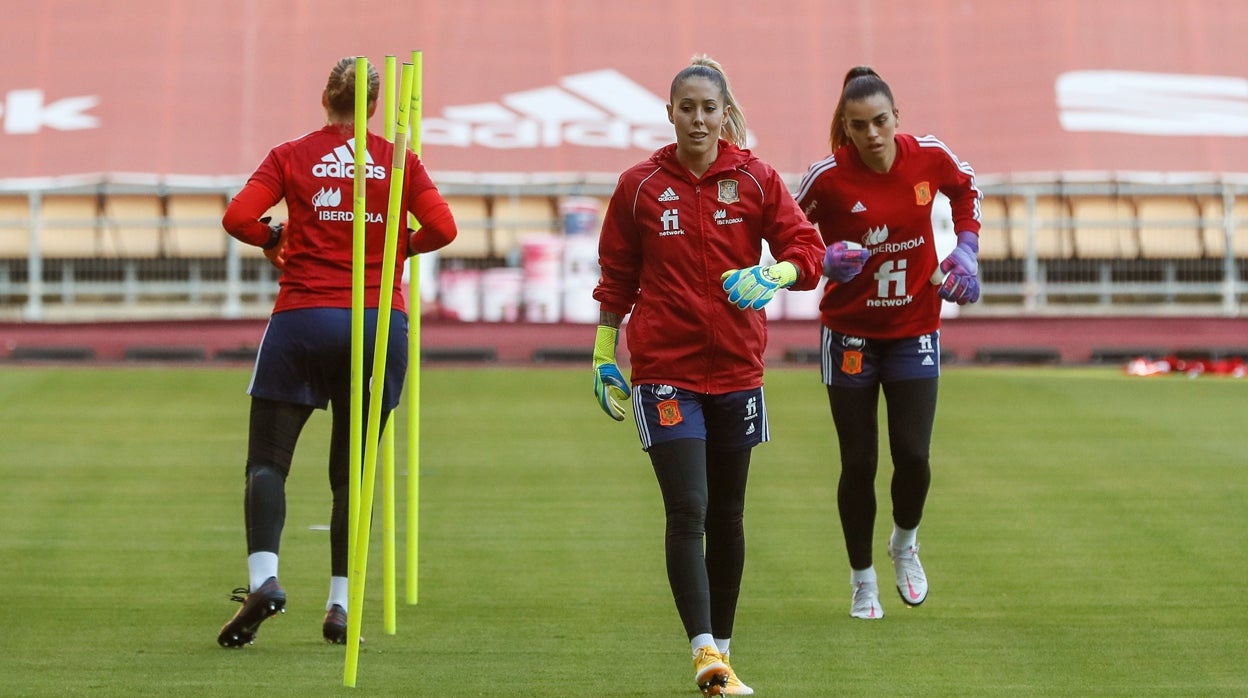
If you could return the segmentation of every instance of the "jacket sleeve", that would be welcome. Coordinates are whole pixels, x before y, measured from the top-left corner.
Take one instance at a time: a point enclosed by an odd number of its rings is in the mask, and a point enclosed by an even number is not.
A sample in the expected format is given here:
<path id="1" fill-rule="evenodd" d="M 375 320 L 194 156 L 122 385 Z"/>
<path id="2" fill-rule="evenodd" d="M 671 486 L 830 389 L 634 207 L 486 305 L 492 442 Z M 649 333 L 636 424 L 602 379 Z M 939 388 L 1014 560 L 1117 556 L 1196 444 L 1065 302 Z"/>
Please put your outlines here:
<path id="1" fill-rule="evenodd" d="M 422 163 L 415 154 L 409 152 L 406 167 L 411 174 L 406 181 L 406 207 L 420 224 L 419 229 L 407 237 L 407 256 L 435 251 L 448 245 L 457 237 L 458 231 L 451 209 L 432 181 Z"/>
<path id="2" fill-rule="evenodd" d="M 791 288 L 795 290 L 809 290 L 817 287 L 822 271 L 822 262 L 825 246 L 818 231 L 798 206 L 789 190 L 777 173 L 768 166 L 764 217 L 765 225 L 763 237 L 767 240 L 772 255 L 779 261 L 789 261 L 797 267 L 799 273 L 798 278 Z"/>
<path id="3" fill-rule="evenodd" d="M 267 244 L 270 239 L 270 226 L 259 219 L 280 200 L 281 196 L 276 194 L 253 177 L 233 198 L 225 210 L 222 221 L 223 228 L 233 237 L 244 243 L 258 247 Z"/>
<path id="4" fill-rule="evenodd" d="M 233 198 L 223 214 L 222 225 L 226 232 L 243 243 L 259 247 L 268 243 L 271 236 L 269 225 L 258 220 L 284 197 L 282 159 L 278 147 L 269 152 L 249 178 L 245 185 Z"/>
<path id="5" fill-rule="evenodd" d="M 969 231 L 978 234 L 982 225 L 980 220 L 982 192 L 977 188 L 973 169 L 968 163 L 959 161 L 953 153 L 945 149 L 949 157 L 943 158 L 944 175 L 942 179 L 945 183 L 939 188 L 950 200 L 955 232 Z"/>
<path id="6" fill-rule="evenodd" d="M 642 263 L 642 252 L 639 235 L 635 224 L 631 186 L 626 184 L 626 175 L 621 177 L 606 209 L 599 241 L 599 265 L 601 269 L 601 276 L 592 296 L 600 302 L 602 310 L 625 316 L 631 311 L 639 294 L 639 282 Z"/>

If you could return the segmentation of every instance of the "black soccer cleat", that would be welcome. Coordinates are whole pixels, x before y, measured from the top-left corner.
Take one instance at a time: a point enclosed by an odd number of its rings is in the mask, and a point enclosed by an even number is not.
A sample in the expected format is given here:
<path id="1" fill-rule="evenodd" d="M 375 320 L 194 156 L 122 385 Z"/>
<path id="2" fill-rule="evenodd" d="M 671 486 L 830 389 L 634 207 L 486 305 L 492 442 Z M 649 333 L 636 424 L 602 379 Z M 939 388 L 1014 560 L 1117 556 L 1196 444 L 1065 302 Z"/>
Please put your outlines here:
<path id="1" fill-rule="evenodd" d="M 345 645 L 347 641 L 347 617 L 346 612 L 339 604 L 333 604 L 326 613 L 323 624 L 323 636 L 326 642 L 334 644 Z"/>
<path id="2" fill-rule="evenodd" d="M 265 620 L 279 613 L 285 613 L 286 595 L 275 577 L 270 577 L 257 589 L 249 593 L 245 588 L 234 589 L 232 600 L 243 603 L 242 607 L 221 630 L 218 637 L 218 642 L 222 647 L 236 648 L 253 643 L 259 626 Z"/>

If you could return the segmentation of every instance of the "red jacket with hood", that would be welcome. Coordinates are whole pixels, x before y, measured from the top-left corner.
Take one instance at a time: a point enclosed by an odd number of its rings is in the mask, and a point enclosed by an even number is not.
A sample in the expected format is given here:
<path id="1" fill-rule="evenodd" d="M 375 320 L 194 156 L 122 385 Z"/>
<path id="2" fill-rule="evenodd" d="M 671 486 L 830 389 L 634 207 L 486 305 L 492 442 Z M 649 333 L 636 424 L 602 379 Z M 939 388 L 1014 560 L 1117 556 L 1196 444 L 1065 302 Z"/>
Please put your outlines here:
<path id="1" fill-rule="evenodd" d="M 601 278 L 593 294 L 603 310 L 629 316 L 625 331 L 631 362 L 631 379 L 634 384 L 666 384 L 705 394 L 718 394 L 761 387 L 767 335 L 765 311 L 741 310 L 728 300 L 721 277 L 725 271 L 759 265 L 764 239 L 774 259 L 792 262 L 800 272 L 794 290 L 812 290 L 820 278 L 824 244 L 774 169 L 745 150 L 721 140 L 717 159 L 703 177 L 697 178 L 676 159 L 676 144 L 668 145 L 622 174 L 606 211 L 599 246 Z"/>

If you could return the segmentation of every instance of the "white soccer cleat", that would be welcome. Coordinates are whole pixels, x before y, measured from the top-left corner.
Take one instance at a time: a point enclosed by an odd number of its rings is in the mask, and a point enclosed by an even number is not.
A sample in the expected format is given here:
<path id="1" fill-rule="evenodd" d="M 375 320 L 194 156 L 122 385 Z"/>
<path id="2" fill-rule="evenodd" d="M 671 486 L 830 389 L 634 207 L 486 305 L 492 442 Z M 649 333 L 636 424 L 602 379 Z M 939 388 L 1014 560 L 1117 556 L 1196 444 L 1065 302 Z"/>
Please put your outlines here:
<path id="1" fill-rule="evenodd" d="M 925 573 L 918 556 L 918 543 L 903 550 L 894 550 L 890 542 L 888 553 L 893 562 L 897 589 L 903 601 L 908 605 L 915 606 L 922 604 L 928 593 L 928 585 Z"/>
<path id="2" fill-rule="evenodd" d="M 858 582 L 854 586 L 850 615 L 855 618 L 866 619 L 879 619 L 885 616 L 879 601 L 878 583 Z"/>

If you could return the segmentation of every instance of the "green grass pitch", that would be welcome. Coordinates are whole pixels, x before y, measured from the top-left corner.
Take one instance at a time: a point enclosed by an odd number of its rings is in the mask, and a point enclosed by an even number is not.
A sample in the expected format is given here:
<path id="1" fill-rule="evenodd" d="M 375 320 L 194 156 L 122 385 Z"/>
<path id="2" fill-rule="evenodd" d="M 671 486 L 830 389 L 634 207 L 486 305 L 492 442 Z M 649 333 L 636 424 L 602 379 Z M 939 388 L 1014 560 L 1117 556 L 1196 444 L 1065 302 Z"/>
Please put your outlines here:
<path id="1" fill-rule="evenodd" d="M 399 607 L 397 635 L 382 632 L 380 518 L 375 519 L 356 689 L 343 687 L 344 649 L 319 640 L 328 571 L 327 415 L 314 414 L 296 453 L 281 560 L 289 612 L 263 624 L 254 647 L 219 649 L 215 633 L 235 609 L 229 590 L 246 584 L 242 510 L 248 371 L 234 368 L 60 367 L 0 367 L 0 589 L 3 593 L 0 696 L 293 696 L 354 695 L 495 696 L 695 696 L 689 655 L 664 574 L 662 509 L 654 478 L 631 425 L 615 423 L 597 410 L 587 369 L 425 368 L 422 385 L 420 602 Z M 774 441 L 756 450 L 747 506 L 747 562 L 734 645 L 734 665 L 759 696 L 1238 696 L 1248 694 L 1248 547 L 1247 382 L 1215 378 L 1129 378 L 1112 369 L 951 368 L 944 372 L 933 449 L 933 484 L 920 539 L 932 587 L 924 607 L 906 609 L 893 593 L 882 596 L 887 618 L 871 623 L 848 618 L 848 570 L 835 510 L 836 446 L 818 369 L 772 369 L 766 387 Z M 888 580 L 887 445 L 883 443 L 876 538 L 881 581 Z"/>

